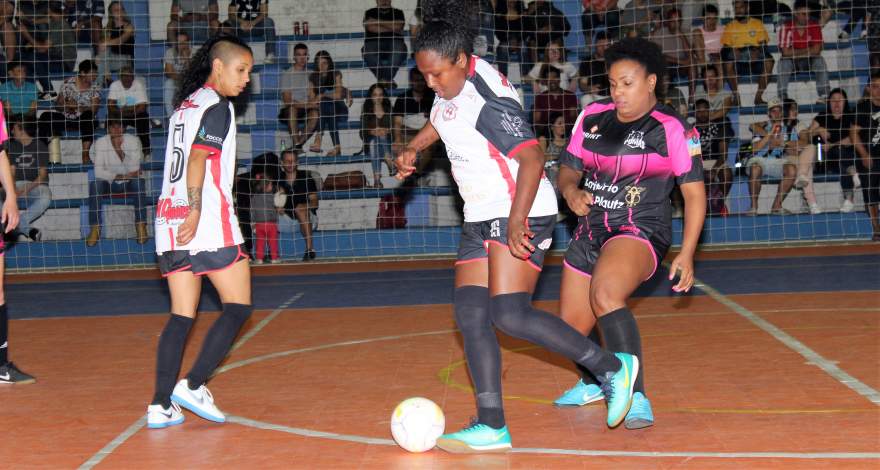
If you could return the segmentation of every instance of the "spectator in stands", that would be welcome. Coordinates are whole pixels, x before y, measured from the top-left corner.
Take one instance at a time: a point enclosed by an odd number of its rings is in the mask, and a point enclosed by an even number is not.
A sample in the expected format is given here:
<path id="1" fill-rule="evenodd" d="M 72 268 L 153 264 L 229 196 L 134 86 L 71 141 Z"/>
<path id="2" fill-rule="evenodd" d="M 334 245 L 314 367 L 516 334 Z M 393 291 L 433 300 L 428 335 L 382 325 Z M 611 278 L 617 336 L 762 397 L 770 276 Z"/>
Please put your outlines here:
<path id="1" fill-rule="evenodd" d="M 99 73 L 99 82 L 105 86 L 111 81 L 111 73 L 118 72 L 122 66 L 133 62 L 134 56 L 134 27 L 129 19 L 121 1 L 115 0 L 109 4 L 108 13 L 109 18 L 105 27 L 102 40 L 97 44 Z"/>
<path id="2" fill-rule="evenodd" d="M 124 126 L 133 126 L 136 130 L 146 159 L 150 154 L 150 118 L 148 112 L 148 105 L 149 101 L 144 83 L 141 79 L 136 79 L 131 64 L 126 64 L 119 71 L 119 79 L 112 83 L 109 90 L 107 105 L 109 113 L 116 113 Z"/>
<path id="3" fill-rule="evenodd" d="M 618 4 L 617 0 L 583 0 L 584 10 L 581 17 L 582 28 L 585 41 L 585 46 L 588 51 L 594 50 L 595 39 L 597 34 L 603 34 L 607 37 L 618 38 L 620 26 L 620 10 L 617 9 Z"/>
<path id="4" fill-rule="evenodd" d="M 668 70 L 663 75 L 662 83 L 666 85 L 666 90 L 662 93 L 657 94 L 658 100 L 673 109 L 682 116 L 688 116 L 688 102 L 684 94 L 675 83 L 670 80 Z"/>
<path id="5" fill-rule="evenodd" d="M 606 69 L 605 58 L 605 52 L 610 44 L 604 31 L 600 32 L 595 35 L 594 42 L 594 50 L 590 58 L 581 62 L 578 73 L 578 87 L 581 93 L 580 103 L 582 108 L 586 107 L 590 103 L 598 99 L 609 96 L 609 90 L 610 86 Z"/>
<path id="6" fill-rule="evenodd" d="M 748 17 L 748 7 L 745 0 L 734 0 L 735 19 L 726 25 L 722 34 L 721 42 L 722 46 L 721 52 L 725 76 L 733 92 L 736 96 L 736 102 L 741 103 L 738 97 L 738 76 L 748 77 L 754 75 L 759 75 L 758 87 L 754 102 L 755 105 L 765 104 L 763 94 L 767 87 L 769 76 L 773 69 L 774 61 L 768 49 L 769 37 L 763 24 L 759 19 Z"/>
<path id="7" fill-rule="evenodd" d="M 798 103 L 791 99 L 784 99 L 784 108 L 787 127 L 796 129 L 798 133 L 798 140 L 786 143 L 786 156 L 795 163 L 797 170 L 793 188 L 802 190 L 804 199 L 812 215 L 821 214 L 822 210 L 817 201 L 813 181 L 813 170 L 817 155 L 817 147 L 811 143 L 811 137 L 806 124 L 799 121 L 798 116 Z M 781 199 L 784 200 L 786 194 L 782 194 Z"/>
<path id="8" fill-rule="evenodd" d="M 550 136 L 551 114 L 561 113 L 568 128 L 573 126 L 580 110 L 576 95 L 570 91 L 562 89 L 560 85 L 560 71 L 551 65 L 544 64 L 541 74 L 541 79 L 547 91 L 539 94 L 535 97 L 532 117 L 536 135 L 546 137 Z"/>
<path id="9" fill-rule="evenodd" d="M 18 40 L 17 28 L 13 23 L 15 7 L 13 2 L 9 0 L 0 0 L 0 78 L 4 78 L 9 64 L 15 62 L 18 57 Z"/>
<path id="10" fill-rule="evenodd" d="M 368 155 L 371 157 L 374 181 L 374 187 L 381 188 L 382 163 L 385 163 L 392 176 L 396 168 L 393 162 L 392 141 L 392 130 L 393 126 L 391 104 L 383 87 L 377 83 L 369 88 L 368 97 L 363 106 L 361 116 L 361 137 Z"/>
<path id="11" fill-rule="evenodd" d="M 620 24 L 621 26 L 620 37 L 642 37 L 647 38 L 652 30 L 652 24 L 655 19 L 655 15 L 650 0 L 631 0 L 621 9 Z"/>
<path id="12" fill-rule="evenodd" d="M 795 0 L 793 19 L 785 23 L 779 31 L 778 44 L 781 55 L 777 87 L 779 96 L 783 99 L 787 98 L 788 84 L 794 72 L 809 72 L 816 75 L 816 87 L 820 105 L 824 102 L 824 97 L 828 96 L 829 86 L 826 62 L 822 56 L 823 40 L 821 28 L 818 23 L 811 21 L 809 17 L 809 9 L 806 0 Z"/>
<path id="13" fill-rule="evenodd" d="M 265 41 L 265 64 L 275 63 L 276 55 L 276 31 L 273 19 L 268 16 L 268 0 L 231 0 L 228 9 L 228 18 L 227 22 L 234 35 L 243 39 L 247 42 L 258 41 Z"/>
<path id="14" fill-rule="evenodd" d="M 703 74 L 704 77 L 703 86 L 695 95 L 695 100 L 704 99 L 710 104 L 710 120 L 716 122 L 725 118 L 735 103 L 733 94 L 723 86 L 720 67 L 717 63 L 713 63 L 705 67 Z"/>
<path id="15" fill-rule="evenodd" d="M 7 116 L 20 115 L 26 115 L 35 117 L 37 107 L 38 91 L 35 83 L 26 79 L 27 75 L 27 68 L 25 64 L 20 62 L 12 62 L 8 68 L 8 79 L 0 87 L 0 99 Z"/>
<path id="16" fill-rule="evenodd" d="M 435 96 L 433 90 L 427 87 L 423 74 L 414 66 L 409 73 L 410 88 L 397 98 L 394 104 L 392 112 L 393 120 L 393 145 L 395 149 L 395 153 L 403 149 L 409 142 L 428 121 Z"/>
<path id="17" fill-rule="evenodd" d="M 474 41 L 474 54 L 481 56 L 487 56 L 493 54 L 494 46 L 494 30 L 495 26 L 494 17 L 494 2 L 498 0 L 477 0 L 478 14 L 478 34 Z"/>
<path id="18" fill-rule="evenodd" d="M 275 185 L 273 181 L 267 178 L 260 178 L 255 183 L 255 193 L 251 195 L 249 207 L 250 218 L 254 225 L 255 238 L 254 257 L 254 264 L 263 264 L 266 244 L 269 244 L 269 252 L 270 262 L 274 264 L 280 262 L 279 255 L 278 237 L 279 229 L 278 223 L 279 213 L 284 209 L 275 207 Z"/>
<path id="19" fill-rule="evenodd" d="M 315 259 L 316 255 L 313 244 L 313 232 L 316 228 L 318 203 L 318 189 L 314 179 L 308 171 L 298 169 L 298 155 L 296 151 L 289 149 L 282 153 L 282 177 L 278 187 L 287 195 L 282 212 L 278 219 L 279 230 L 283 233 L 293 234 L 297 225 L 305 241 L 306 248 L 303 257 L 303 261 L 309 261 Z"/>
<path id="20" fill-rule="evenodd" d="M 178 31 L 186 31 L 194 44 L 201 44 L 218 32 L 220 24 L 218 19 L 219 11 L 217 0 L 172 0 L 170 19 L 167 28 L 167 38 L 176 38 Z"/>
<path id="21" fill-rule="evenodd" d="M 141 174 L 141 166 L 143 153 L 138 138 L 124 132 L 125 128 L 119 116 L 110 112 L 106 124 L 108 134 L 98 139 L 92 148 L 91 155 L 94 166 L 95 179 L 89 186 L 89 216 L 90 232 L 86 239 L 87 246 L 94 246 L 100 237 L 102 213 L 102 202 L 105 197 L 116 194 L 125 195 L 130 201 L 134 201 L 134 209 L 137 243 L 144 244 L 148 238 L 146 223 L 146 203 L 145 184 Z"/>
<path id="22" fill-rule="evenodd" d="M 407 60 L 407 47 L 404 41 L 403 35 L 406 19 L 402 10 L 391 7 L 391 0 L 376 0 L 377 7 L 366 10 L 363 20 L 363 24 L 365 31 L 365 39 L 361 54 L 367 66 L 375 76 L 377 81 L 389 89 L 397 87 L 393 81 L 399 67 Z"/>
<path id="23" fill-rule="evenodd" d="M 855 121 L 850 130 L 850 135 L 857 153 L 856 164 L 861 182 L 865 205 L 871 221 L 873 232 L 872 241 L 880 241 L 880 218 L 878 218 L 878 205 L 880 205 L 880 70 L 875 69 L 871 75 L 867 96 L 857 104 Z"/>
<path id="24" fill-rule="evenodd" d="M 850 38 L 859 22 L 863 21 L 862 30 L 859 39 L 863 39 L 867 37 L 868 33 L 868 18 L 870 17 L 868 0 L 846 0 L 836 4 L 837 11 L 848 16 L 848 21 L 839 35 L 839 40 L 846 40 Z"/>
<path id="25" fill-rule="evenodd" d="M 782 214 L 782 207 L 783 195 L 787 195 L 793 185 L 797 171 L 794 160 L 787 155 L 787 148 L 790 142 L 797 142 L 799 138 L 797 129 L 786 124 L 782 100 L 773 97 L 768 104 L 768 121 L 754 123 L 750 126 L 753 136 L 752 143 L 753 157 L 748 160 L 747 165 L 750 178 L 749 186 L 751 201 L 751 207 L 746 215 L 753 215 L 757 213 L 758 201 L 764 176 L 780 180 L 778 191 L 771 208 L 771 213 Z"/>
<path id="26" fill-rule="evenodd" d="M 560 85 L 563 90 L 573 91 L 576 86 L 576 81 L 578 74 L 578 69 L 571 63 L 566 60 L 564 47 L 561 41 L 554 40 L 547 44 L 542 61 L 535 64 L 524 79 L 526 83 L 532 86 L 535 93 L 541 93 L 547 91 L 547 87 L 542 76 L 546 66 L 551 66 L 558 70 Z"/>
<path id="27" fill-rule="evenodd" d="M 854 194 L 855 180 L 859 178 L 856 169 L 856 157 L 849 131 L 855 120 L 855 116 L 849 105 L 846 92 L 840 88 L 836 88 L 829 94 L 825 111 L 816 116 L 808 129 L 806 138 L 814 145 L 821 144 L 822 157 L 817 166 L 818 171 L 824 173 L 835 173 L 840 175 L 840 183 L 843 195 L 843 201 L 840 211 L 847 213 L 854 209 Z"/>
<path id="28" fill-rule="evenodd" d="M 177 35 L 171 48 L 167 49 L 163 60 L 165 77 L 163 94 L 166 116 L 170 116 L 174 112 L 173 103 L 173 98 L 179 83 L 179 79 L 182 75 L 188 65 L 193 52 L 189 36 L 186 32 L 180 31 Z"/>
<path id="29" fill-rule="evenodd" d="M 64 9 L 67 23 L 74 29 L 78 43 L 84 46 L 90 47 L 94 44 L 99 44 L 102 39 L 102 24 L 105 11 L 104 0 L 65 0 L 64 5 Z"/>
<path id="30" fill-rule="evenodd" d="M 720 25 L 718 19 L 718 7 L 712 4 L 705 4 L 703 11 L 703 24 L 695 29 L 692 34 L 692 44 L 694 48 L 694 55 L 698 66 L 705 64 L 721 64 L 721 51 L 722 47 L 721 38 L 723 33 L 723 29 Z"/>
<path id="31" fill-rule="evenodd" d="M 559 157 L 568 144 L 569 140 L 569 131 L 572 127 L 567 124 L 564 114 L 555 112 L 550 115 L 550 123 L 548 135 L 538 137 L 539 143 L 544 151 L 545 161 L 545 173 L 559 196 L 557 182 L 559 170 Z"/>
<path id="32" fill-rule="evenodd" d="M 708 200 L 707 213 L 711 215 L 719 215 L 726 214 L 725 201 L 732 184 L 732 171 L 726 162 L 727 158 L 728 143 L 733 138 L 731 126 L 727 118 L 723 116 L 720 120 L 712 120 L 711 103 L 707 99 L 697 97 L 695 105 L 695 128 L 699 131 L 704 171 L 704 178 L 706 183 Z"/>
<path id="33" fill-rule="evenodd" d="M 421 0 L 417 0 L 416 7 L 414 10 L 407 23 L 408 27 L 409 27 L 410 37 L 415 37 L 419 32 L 423 24 L 422 17 L 422 13 Z"/>
<path id="34" fill-rule="evenodd" d="M 350 93 L 343 85 L 342 73 L 336 70 L 332 58 L 328 52 L 322 50 L 315 55 L 314 64 L 315 71 L 310 75 L 311 92 L 319 104 L 319 125 L 317 134 L 309 150 L 319 154 L 322 150 L 322 139 L 324 131 L 329 131 L 334 149 L 327 152 L 326 156 L 338 156 L 341 152 L 341 146 L 337 122 L 347 120 L 348 114 L 348 107 L 351 101 Z"/>
<path id="35" fill-rule="evenodd" d="M 311 73 L 308 69 L 309 54 L 308 47 L 303 43 L 297 43 L 294 48 L 294 64 L 284 72 L 281 78 L 281 89 L 282 105 L 279 116 L 280 121 L 287 127 L 294 147 L 298 149 L 305 143 L 315 130 L 319 117 L 319 107 L 312 90 L 310 79 Z M 303 131 L 300 130 L 300 124 L 303 124 Z"/>
<path id="36" fill-rule="evenodd" d="M 18 241 L 37 241 L 41 239 L 40 230 L 31 226 L 33 222 L 42 216 L 51 203 L 52 194 L 48 185 L 49 179 L 48 173 L 49 157 L 48 147 L 44 142 L 36 138 L 36 123 L 32 120 L 23 120 L 21 115 L 16 115 L 9 121 L 13 139 L 8 142 L 8 154 L 13 167 L 16 191 L 19 205 L 27 207 L 20 217 Z"/>
<path id="37" fill-rule="evenodd" d="M 82 143 L 82 163 L 89 163 L 89 150 L 94 138 L 95 121 L 98 108 L 101 98 L 101 91 L 96 82 L 97 78 L 97 66 L 93 60 L 84 60 L 79 65 L 78 74 L 65 80 L 55 103 L 56 111 L 45 112 L 39 117 L 40 129 L 39 134 L 41 138 L 55 137 L 63 135 L 67 131 L 79 131 Z"/>
<path id="38" fill-rule="evenodd" d="M 696 82 L 696 75 L 693 66 L 694 52 L 688 39 L 681 29 L 681 12 L 676 8 L 672 8 L 666 11 L 662 28 L 655 30 L 650 37 L 651 41 L 659 45 L 663 51 L 667 66 L 667 70 L 671 79 L 677 81 L 683 79 L 688 81 L 689 96 L 693 96 Z"/>
<path id="39" fill-rule="evenodd" d="M 511 62 L 521 62 L 523 51 L 525 29 L 523 13 L 525 9 L 522 0 L 496 0 L 495 15 L 495 35 L 499 43 L 496 48 L 496 55 L 498 68 L 501 73 L 507 75 L 509 71 L 508 66 Z"/>
<path id="40" fill-rule="evenodd" d="M 526 44 L 529 52 L 521 61 L 531 64 L 539 62 L 538 51 L 544 51 L 550 42 L 556 40 L 562 42 L 570 30 L 570 23 L 563 13 L 554 7 L 550 1 L 544 0 L 534 0 L 529 5 L 524 14 L 524 32 Z"/>
<path id="41" fill-rule="evenodd" d="M 73 71 L 77 57 L 75 33 L 66 22 L 63 15 L 63 8 L 60 2 L 53 1 L 48 3 L 47 14 L 30 25 L 23 21 L 19 23 L 19 32 L 22 38 L 20 53 L 21 60 L 27 63 L 33 63 L 35 77 L 45 90 L 51 89 L 50 74 L 69 72 Z"/>

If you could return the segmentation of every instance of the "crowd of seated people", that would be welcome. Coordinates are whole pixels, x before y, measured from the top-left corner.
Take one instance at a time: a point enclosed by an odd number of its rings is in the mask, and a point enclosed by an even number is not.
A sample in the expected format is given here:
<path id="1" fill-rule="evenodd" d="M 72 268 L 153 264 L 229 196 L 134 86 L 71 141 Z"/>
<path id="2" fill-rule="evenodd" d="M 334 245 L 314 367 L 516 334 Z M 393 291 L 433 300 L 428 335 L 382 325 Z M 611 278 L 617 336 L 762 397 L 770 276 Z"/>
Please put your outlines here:
<path id="1" fill-rule="evenodd" d="M 553 154 L 568 133 L 580 109 L 595 100 L 609 96 L 610 88 L 604 69 L 604 50 L 623 36 L 645 36 L 661 46 L 670 65 L 664 101 L 690 117 L 702 134 L 710 215 L 728 214 L 724 205 L 736 172 L 727 164 L 729 151 L 737 142 L 752 139 L 752 153 L 744 166 L 750 192 L 749 214 L 756 214 L 762 185 L 769 179 L 778 185 L 770 213 L 785 214 L 782 203 L 792 190 L 805 200 L 804 211 L 814 214 L 837 207 L 820 207 L 813 179 L 815 174 L 839 174 L 843 197 L 838 210 L 848 213 L 856 208 L 855 189 L 872 181 L 870 142 L 855 140 L 874 124 L 857 113 L 857 108 L 842 89 L 831 90 L 823 49 L 822 26 L 831 19 L 831 8 L 818 8 L 805 0 L 795 0 L 789 10 L 766 11 L 755 2 L 734 0 L 734 18 L 722 22 L 717 5 L 637 0 L 622 2 L 603 0 L 585 1 L 581 21 L 586 46 L 582 57 L 577 57 L 563 45 L 572 24 L 549 0 L 481 0 L 480 5 L 480 53 L 489 54 L 503 74 L 518 66 L 534 127 L 548 153 L 548 175 L 553 175 Z M 149 96 L 144 78 L 134 76 L 134 25 L 121 2 L 83 1 L 15 2 L 0 0 L 0 98 L 7 113 L 37 124 L 31 136 L 40 142 L 71 134 L 81 138 L 83 163 L 94 162 L 94 142 L 108 130 L 98 121 L 99 109 L 105 105 L 115 129 L 133 127 L 143 160 L 150 158 Z M 419 31 L 419 8 L 409 18 L 389 0 L 376 0 L 376 5 L 364 11 L 362 59 L 377 81 L 368 90 L 359 118 L 364 153 L 372 160 L 373 187 L 382 187 L 381 177 L 394 171 L 392 157 L 427 121 L 434 96 L 416 68 L 409 68 L 409 89 L 399 90 L 394 78 L 409 56 L 404 36 Z M 304 150 L 333 157 L 342 154 L 341 125 L 348 120 L 353 95 L 328 50 L 310 56 L 307 40 L 294 46 L 290 66 L 280 74 L 279 119 L 291 138 L 294 161 Z M 217 0 L 173 0 L 167 30 L 169 46 L 163 61 L 165 114 L 172 112 L 170 100 L 193 51 L 211 34 L 226 33 L 264 43 L 266 64 L 287 62 L 285 50 L 279 55 L 274 21 L 269 15 L 268 0 L 230 0 L 222 23 Z M 809 72 L 824 111 L 809 121 L 798 121 L 798 104 L 790 99 L 789 85 L 795 73 Z M 877 20 L 870 5 L 859 0 L 837 5 L 851 13 L 839 38 L 844 40 L 860 27 L 871 46 Z M 751 125 L 751 135 L 737 135 L 729 116 L 738 106 L 767 106 L 768 120 Z M 781 59 L 771 57 L 768 17 L 785 12 L 773 27 Z M 753 103 L 742 103 L 740 87 L 753 81 L 758 84 Z M 54 91 L 52 108 L 37 114 L 38 98 L 46 91 Z M 774 71 L 777 77 L 776 98 L 765 96 Z M 77 63 L 77 49 L 89 48 L 91 58 Z M 870 86 L 859 101 L 871 103 Z M 60 88 L 49 79 L 65 76 Z M 91 199 L 104 197 L 96 185 Z M 865 196 L 868 211 L 877 205 Z M 323 141 L 329 133 L 331 144 L 326 150 Z M 288 219 L 298 219 L 292 207 Z M 287 225 L 303 227 L 303 220 Z"/>

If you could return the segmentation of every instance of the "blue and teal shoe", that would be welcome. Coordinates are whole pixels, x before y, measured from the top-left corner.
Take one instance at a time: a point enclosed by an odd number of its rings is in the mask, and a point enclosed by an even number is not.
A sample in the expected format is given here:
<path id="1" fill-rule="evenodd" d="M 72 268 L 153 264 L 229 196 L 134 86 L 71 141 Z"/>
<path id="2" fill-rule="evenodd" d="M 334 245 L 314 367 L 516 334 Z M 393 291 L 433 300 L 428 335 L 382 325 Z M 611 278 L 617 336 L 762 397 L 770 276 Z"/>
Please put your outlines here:
<path id="1" fill-rule="evenodd" d="M 470 426 L 454 433 L 446 434 L 440 436 L 437 441 L 437 447 L 445 451 L 452 453 L 473 453 L 506 452 L 512 448 L 510 434 L 506 426 L 499 429 L 495 429 L 484 424 L 475 423 Z"/>
<path id="2" fill-rule="evenodd" d="M 597 401 L 602 400 L 604 396 L 599 386 L 594 384 L 585 384 L 583 380 L 579 380 L 576 385 L 569 389 L 556 399 L 553 404 L 558 407 L 581 406 Z"/>
<path id="3" fill-rule="evenodd" d="M 636 391 L 633 395 L 631 407 L 624 420 L 624 425 L 626 429 L 640 429 L 653 426 L 654 422 L 654 418 L 650 402 L 644 394 Z"/>
<path id="4" fill-rule="evenodd" d="M 624 419 L 632 403 L 634 382 L 638 374 L 639 364 L 638 358 L 633 355 L 625 353 L 615 353 L 615 356 L 622 362 L 622 367 L 615 373 L 609 372 L 605 378 L 599 378 L 602 383 L 601 387 L 608 407 L 607 425 L 612 428 L 618 426 Z"/>

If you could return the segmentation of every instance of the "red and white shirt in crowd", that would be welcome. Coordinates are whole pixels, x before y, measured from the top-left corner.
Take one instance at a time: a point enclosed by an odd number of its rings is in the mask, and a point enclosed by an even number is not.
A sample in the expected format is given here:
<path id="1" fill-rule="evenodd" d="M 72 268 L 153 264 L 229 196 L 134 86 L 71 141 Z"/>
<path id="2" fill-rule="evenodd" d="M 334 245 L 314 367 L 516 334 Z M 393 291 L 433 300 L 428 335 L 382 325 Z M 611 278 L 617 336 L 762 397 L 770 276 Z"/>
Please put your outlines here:
<path id="1" fill-rule="evenodd" d="M 818 23 L 811 21 L 805 27 L 800 29 L 796 27 L 792 19 L 784 24 L 778 33 L 778 48 L 806 49 L 816 44 L 823 44 L 822 30 Z"/>
<path id="2" fill-rule="evenodd" d="M 435 98 L 429 119 L 445 144 L 453 175 L 464 203 L 464 218 L 466 222 L 478 222 L 509 216 L 516 189 L 516 181 L 519 164 L 515 157 L 520 150 L 538 143 L 522 107 L 518 93 L 505 77 L 482 59 L 472 55 L 466 82 L 461 92 L 452 99 Z M 548 179 L 542 176 L 529 218 L 557 214 L 556 196 Z"/>
<path id="3" fill-rule="evenodd" d="M 234 110 L 232 104 L 212 88 L 204 87 L 191 94 L 171 116 L 163 175 L 162 191 L 156 208 L 155 227 L 156 250 L 159 254 L 172 250 L 187 250 L 193 253 L 214 250 L 244 243 L 233 204 L 232 189 L 236 168 L 236 130 Z M 187 216 L 189 209 L 187 193 L 187 164 L 192 149 L 206 149 L 210 154 L 207 160 L 202 192 L 202 206 L 198 228 L 195 237 L 188 244 L 180 245 L 176 244 L 177 229 Z"/>

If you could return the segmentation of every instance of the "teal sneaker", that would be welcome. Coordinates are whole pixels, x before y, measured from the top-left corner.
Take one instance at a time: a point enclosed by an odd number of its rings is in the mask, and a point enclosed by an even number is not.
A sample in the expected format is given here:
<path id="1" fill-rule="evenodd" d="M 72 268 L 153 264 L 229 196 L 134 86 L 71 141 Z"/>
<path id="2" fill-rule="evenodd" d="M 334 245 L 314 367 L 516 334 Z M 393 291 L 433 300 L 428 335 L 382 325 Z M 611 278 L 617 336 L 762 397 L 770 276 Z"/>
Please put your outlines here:
<path id="1" fill-rule="evenodd" d="M 604 396 L 599 386 L 594 384 L 586 384 L 580 379 L 573 387 L 569 389 L 556 399 L 553 404 L 558 407 L 581 406 L 597 401 L 602 400 Z"/>
<path id="2" fill-rule="evenodd" d="M 437 447 L 445 451 L 452 453 L 473 453 L 496 452 L 507 452 L 512 448 L 510 434 L 506 426 L 499 429 L 495 429 L 484 424 L 475 423 L 470 426 L 454 433 L 446 434 L 440 436 L 437 441 Z"/>
<path id="3" fill-rule="evenodd" d="M 618 426 L 624 419 L 632 404 L 633 390 L 634 383 L 638 373 L 639 363 L 637 357 L 626 353 L 615 353 L 615 356 L 622 362 L 622 367 L 615 373 L 608 372 L 604 379 L 600 378 L 602 383 L 601 387 L 608 407 L 607 425 L 612 428 Z"/>
<path id="4" fill-rule="evenodd" d="M 624 420 L 624 425 L 626 429 L 640 429 L 653 426 L 654 422 L 654 418 L 650 402 L 644 394 L 636 391 L 633 395 L 631 407 Z"/>

